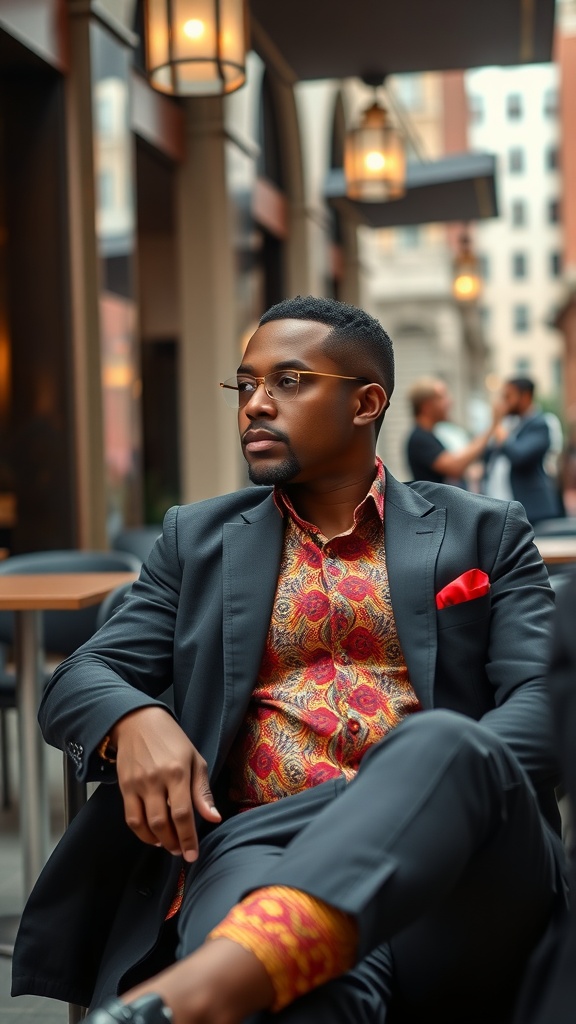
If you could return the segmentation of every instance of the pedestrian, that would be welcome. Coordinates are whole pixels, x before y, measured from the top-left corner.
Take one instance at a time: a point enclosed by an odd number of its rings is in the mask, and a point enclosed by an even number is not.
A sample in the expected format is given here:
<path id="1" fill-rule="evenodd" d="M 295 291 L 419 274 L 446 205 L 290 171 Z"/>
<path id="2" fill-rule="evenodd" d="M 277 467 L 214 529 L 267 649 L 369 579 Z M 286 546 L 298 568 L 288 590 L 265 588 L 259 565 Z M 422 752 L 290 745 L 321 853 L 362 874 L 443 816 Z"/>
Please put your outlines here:
<path id="1" fill-rule="evenodd" d="M 411 387 L 408 394 L 414 419 L 414 426 L 407 440 L 406 452 L 412 480 L 426 480 L 439 483 L 448 483 L 466 488 L 465 471 L 482 457 L 493 431 L 494 421 L 488 429 L 456 450 L 449 450 L 438 434 L 437 425 L 448 421 L 452 398 L 445 383 L 440 378 L 424 377 L 416 380 Z"/>
<path id="2" fill-rule="evenodd" d="M 72 822 L 41 875 L 24 909 L 13 956 L 13 994 L 36 993 L 90 1006 L 89 1024 L 201 1024 L 277 1021 L 281 1024 L 383 1024 L 384 1020 L 504 1023 L 511 1013 L 527 962 L 563 897 L 563 851 L 554 792 L 557 767 L 545 673 L 554 597 L 522 507 L 433 482 L 398 483 L 376 456 L 376 440 L 394 389 L 393 345 L 380 323 L 363 311 L 330 299 L 296 296 L 265 312 L 234 376 L 220 386 L 236 407 L 241 445 L 254 487 L 168 511 L 161 534 L 124 603 L 92 639 L 58 667 L 44 694 L 39 717 L 45 737 L 72 757 L 80 779 L 102 782 Z M 173 704 L 161 698 L 171 684 Z"/>
<path id="3" fill-rule="evenodd" d="M 515 417 L 515 419 L 501 422 L 496 426 L 491 443 L 486 452 L 484 481 L 482 487 L 483 493 L 505 499 L 513 499 L 521 502 L 532 525 L 543 519 L 556 518 L 560 510 L 553 484 L 545 468 L 545 460 L 551 446 L 550 430 L 546 417 L 534 402 L 535 384 L 530 378 L 518 377 L 506 381 L 503 388 L 501 402 L 502 417 Z"/>

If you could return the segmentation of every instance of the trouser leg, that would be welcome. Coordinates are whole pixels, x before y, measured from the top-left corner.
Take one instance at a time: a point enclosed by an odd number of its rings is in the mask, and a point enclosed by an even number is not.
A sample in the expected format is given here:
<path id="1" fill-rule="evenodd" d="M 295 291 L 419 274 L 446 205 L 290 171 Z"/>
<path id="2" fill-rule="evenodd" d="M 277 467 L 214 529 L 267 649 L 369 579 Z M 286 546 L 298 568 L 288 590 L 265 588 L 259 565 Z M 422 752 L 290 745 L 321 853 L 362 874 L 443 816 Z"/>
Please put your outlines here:
<path id="1" fill-rule="evenodd" d="M 297 836 L 261 882 L 298 887 L 355 916 L 360 928 L 360 956 L 389 939 L 394 962 L 394 993 L 404 1018 L 421 1022 L 423 1013 L 442 1012 L 445 1021 L 469 1011 L 465 1019 L 507 1020 L 529 954 L 545 928 L 563 888 L 560 878 L 561 847 L 542 821 L 534 791 L 510 750 L 483 726 L 451 712 L 435 711 L 412 716 L 369 753 L 356 779 Z"/>
<path id="2" fill-rule="evenodd" d="M 179 931 L 178 960 L 200 946 L 209 932 L 240 899 L 245 891 L 259 887 L 264 874 L 284 851 L 289 843 L 345 786 L 338 780 L 267 806 L 239 815 L 219 828 L 203 843 L 199 861 L 190 874 L 178 923 Z M 275 1024 L 385 1024 L 387 1006 L 389 1002 L 392 971 L 390 951 L 386 945 L 345 975 L 304 996 L 279 1013 L 257 1015 L 245 1024 L 262 1024 L 269 1021 Z"/>
<path id="3" fill-rule="evenodd" d="M 259 848 L 253 876 L 237 874 L 228 906 L 249 890 L 267 884 L 289 885 L 304 890 L 355 916 L 360 926 L 360 956 L 391 938 L 394 957 L 394 989 L 406 1015 L 434 1006 L 461 1008 L 472 992 L 479 1008 L 496 998 L 507 1003 L 513 998 L 525 959 L 550 917 L 557 880 L 556 848 L 541 819 L 533 791 L 511 752 L 489 732 L 465 717 L 446 712 L 427 712 L 411 717 L 368 754 L 356 780 L 331 799 L 327 798 L 308 816 L 281 835 L 273 820 L 289 809 L 291 799 L 253 813 L 252 821 L 265 831 L 269 814 L 272 822 L 270 851 Z M 197 920 L 196 940 L 202 941 L 195 884 L 208 895 L 215 879 L 220 892 L 223 859 L 218 867 L 204 864 L 191 887 L 190 920 Z M 248 821 L 229 828 L 249 832 Z M 242 855 L 248 865 L 253 854 L 246 849 Z M 218 913 L 225 914 L 224 900 Z"/>

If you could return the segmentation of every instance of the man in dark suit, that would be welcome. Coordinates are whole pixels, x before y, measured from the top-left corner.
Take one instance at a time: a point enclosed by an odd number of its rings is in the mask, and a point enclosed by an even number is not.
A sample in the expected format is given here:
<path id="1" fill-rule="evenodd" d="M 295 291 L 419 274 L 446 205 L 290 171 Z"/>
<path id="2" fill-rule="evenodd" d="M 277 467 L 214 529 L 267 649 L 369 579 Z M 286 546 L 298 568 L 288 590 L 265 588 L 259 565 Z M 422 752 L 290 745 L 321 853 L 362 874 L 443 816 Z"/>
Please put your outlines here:
<path id="1" fill-rule="evenodd" d="M 13 994 L 32 992 L 95 1007 L 91 1024 L 118 1021 L 193 1023 L 279 1020 L 283 1024 L 376 1024 L 435 1020 L 498 1024 L 508 1021 L 528 957 L 563 898 L 563 845 L 554 830 L 557 766 L 544 676 L 554 595 L 522 508 L 438 483 L 398 483 L 375 457 L 376 439 L 395 383 L 391 342 L 379 323 L 362 311 L 331 300 L 297 297 L 274 306 L 263 316 L 234 377 L 221 388 L 236 404 L 243 452 L 255 487 L 167 512 L 162 534 L 124 604 L 95 637 L 55 671 L 39 715 L 45 736 L 76 761 L 79 778 L 103 781 L 61 840 L 27 903 L 14 951 Z M 174 708 L 161 701 L 171 684 Z"/>
<path id="2" fill-rule="evenodd" d="M 545 469 L 544 461 L 551 445 L 549 426 L 545 416 L 534 403 L 534 382 L 528 378 L 515 378 L 506 382 L 503 389 L 501 414 L 505 417 L 517 417 L 511 428 L 502 422 L 495 427 L 492 439 L 486 453 L 486 467 L 484 492 L 489 495 L 506 499 L 511 498 L 521 502 L 532 525 L 541 520 L 558 516 L 559 504 L 552 481 Z"/>

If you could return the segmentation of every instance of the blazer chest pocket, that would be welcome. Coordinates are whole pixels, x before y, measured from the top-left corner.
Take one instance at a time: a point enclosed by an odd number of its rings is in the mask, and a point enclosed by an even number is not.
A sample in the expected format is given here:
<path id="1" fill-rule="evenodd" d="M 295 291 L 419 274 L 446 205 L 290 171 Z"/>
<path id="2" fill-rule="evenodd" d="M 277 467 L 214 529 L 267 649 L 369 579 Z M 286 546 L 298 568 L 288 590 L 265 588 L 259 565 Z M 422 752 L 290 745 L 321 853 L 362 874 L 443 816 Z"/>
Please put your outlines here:
<path id="1" fill-rule="evenodd" d="M 490 592 L 485 595 L 437 610 L 437 619 L 438 629 L 442 630 L 481 622 L 489 618 L 491 601 Z"/>

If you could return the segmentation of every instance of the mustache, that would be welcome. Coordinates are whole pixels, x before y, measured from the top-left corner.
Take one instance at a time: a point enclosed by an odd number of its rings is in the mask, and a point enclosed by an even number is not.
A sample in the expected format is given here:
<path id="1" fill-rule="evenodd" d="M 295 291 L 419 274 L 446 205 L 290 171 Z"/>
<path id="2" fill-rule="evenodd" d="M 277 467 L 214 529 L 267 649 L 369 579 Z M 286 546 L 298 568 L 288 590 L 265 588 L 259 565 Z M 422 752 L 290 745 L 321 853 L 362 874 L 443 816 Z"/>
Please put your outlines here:
<path id="1" fill-rule="evenodd" d="M 265 431 L 270 437 L 282 442 L 289 444 L 289 439 L 286 434 L 276 429 L 272 428 L 266 423 L 260 424 L 254 420 L 241 435 L 241 442 L 243 446 L 245 442 L 245 437 L 248 432 L 260 430 Z"/>

